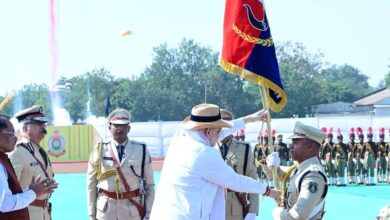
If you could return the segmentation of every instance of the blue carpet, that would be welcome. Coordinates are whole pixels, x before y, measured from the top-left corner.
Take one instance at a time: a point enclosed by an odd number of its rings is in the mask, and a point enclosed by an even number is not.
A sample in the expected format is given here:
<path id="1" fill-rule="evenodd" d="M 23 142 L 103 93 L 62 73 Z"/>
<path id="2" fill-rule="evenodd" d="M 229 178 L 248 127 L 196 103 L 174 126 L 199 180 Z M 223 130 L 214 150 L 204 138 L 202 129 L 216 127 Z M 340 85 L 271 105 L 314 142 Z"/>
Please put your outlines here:
<path id="1" fill-rule="evenodd" d="M 326 213 L 324 219 L 327 220 L 343 219 L 366 220 L 375 219 L 381 207 L 390 204 L 390 184 L 379 184 L 375 186 L 358 186 L 336 187 L 334 186 L 330 187 L 326 200 Z M 56 174 L 55 178 L 59 183 L 59 187 L 50 200 L 53 204 L 53 220 L 67 220 L 71 219 L 78 220 L 82 220 L 87 219 L 86 192 L 86 174 Z M 275 203 L 270 198 L 260 199 L 260 214 L 257 219 L 264 220 L 272 219 L 272 209 L 275 208 Z M 155 181 L 157 184 L 161 173 L 155 171 Z"/>

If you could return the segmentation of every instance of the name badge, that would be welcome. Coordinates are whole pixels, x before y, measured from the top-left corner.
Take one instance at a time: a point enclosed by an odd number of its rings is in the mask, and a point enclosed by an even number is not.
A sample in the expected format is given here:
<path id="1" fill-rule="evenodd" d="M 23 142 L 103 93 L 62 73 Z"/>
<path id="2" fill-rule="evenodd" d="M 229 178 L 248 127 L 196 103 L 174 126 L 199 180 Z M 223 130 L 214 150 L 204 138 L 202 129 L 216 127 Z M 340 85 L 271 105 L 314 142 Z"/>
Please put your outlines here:
<path id="1" fill-rule="evenodd" d="M 113 158 L 111 157 L 103 157 L 103 160 L 111 160 L 112 162 Z"/>
<path id="2" fill-rule="evenodd" d="M 30 166 L 35 166 L 39 165 L 38 162 L 34 162 L 30 163 Z"/>

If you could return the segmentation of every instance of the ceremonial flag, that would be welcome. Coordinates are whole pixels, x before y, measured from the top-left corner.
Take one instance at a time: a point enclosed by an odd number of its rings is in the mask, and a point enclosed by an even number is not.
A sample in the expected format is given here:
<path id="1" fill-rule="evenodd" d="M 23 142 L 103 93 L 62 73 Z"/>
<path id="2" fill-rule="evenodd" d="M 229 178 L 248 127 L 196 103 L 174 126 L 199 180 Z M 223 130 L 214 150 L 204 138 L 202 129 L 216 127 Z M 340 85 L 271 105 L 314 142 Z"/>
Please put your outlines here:
<path id="1" fill-rule="evenodd" d="M 230 73 L 234 74 L 258 84 L 266 88 L 266 100 L 271 110 L 280 112 L 287 103 L 287 96 L 284 90 L 280 77 L 277 59 L 274 45 L 262 0 L 226 0 L 224 23 L 224 30 L 222 56 L 221 65 L 223 69 Z"/>
<path id="2" fill-rule="evenodd" d="M 105 113 L 107 117 L 110 113 L 111 104 L 110 103 L 110 98 L 109 94 L 106 95 L 105 106 Z"/>

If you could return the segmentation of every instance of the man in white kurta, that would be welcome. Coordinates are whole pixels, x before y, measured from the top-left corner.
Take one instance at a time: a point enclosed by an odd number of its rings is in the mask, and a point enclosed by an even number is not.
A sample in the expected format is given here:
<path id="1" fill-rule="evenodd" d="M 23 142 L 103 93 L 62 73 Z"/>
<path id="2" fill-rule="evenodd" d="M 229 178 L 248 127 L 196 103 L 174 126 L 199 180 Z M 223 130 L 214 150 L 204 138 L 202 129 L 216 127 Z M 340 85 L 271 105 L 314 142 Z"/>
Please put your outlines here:
<path id="1" fill-rule="evenodd" d="M 260 193 L 275 198 L 279 196 L 278 192 L 270 189 L 263 184 L 251 178 L 236 174 L 233 169 L 226 164 L 220 155 L 220 152 L 214 147 L 217 141 L 238 130 L 245 127 L 245 123 L 259 121 L 265 117 L 266 112 L 262 111 L 253 114 L 233 121 L 229 124 L 228 122 L 221 120 L 220 111 L 218 106 L 210 104 L 200 104 L 193 108 L 189 120 L 185 120 L 182 126 L 183 130 L 176 133 L 171 142 L 168 152 L 166 156 L 151 215 L 151 219 L 155 220 L 160 219 L 180 220 L 189 219 L 193 220 L 200 219 L 225 219 L 225 198 L 224 191 L 226 187 L 237 192 Z"/>

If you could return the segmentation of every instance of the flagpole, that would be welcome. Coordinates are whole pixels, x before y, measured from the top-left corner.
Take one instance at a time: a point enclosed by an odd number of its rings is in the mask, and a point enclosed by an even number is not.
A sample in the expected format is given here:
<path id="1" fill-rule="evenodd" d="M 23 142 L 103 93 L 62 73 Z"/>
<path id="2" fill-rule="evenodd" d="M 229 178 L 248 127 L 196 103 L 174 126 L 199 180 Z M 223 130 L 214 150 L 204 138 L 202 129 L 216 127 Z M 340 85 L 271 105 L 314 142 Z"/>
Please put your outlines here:
<path id="1" fill-rule="evenodd" d="M 271 121 L 269 108 L 267 100 L 267 92 L 265 87 L 259 85 L 259 88 L 262 101 L 264 110 L 268 111 L 267 112 L 267 116 L 266 121 L 268 133 L 268 144 L 270 147 L 270 153 L 273 153 L 275 150 L 273 144 L 273 140 L 271 126 L 270 119 Z M 281 189 L 280 186 L 279 181 L 277 177 L 277 168 L 272 168 L 272 177 L 274 181 L 275 185 L 275 186 L 277 189 Z"/>

